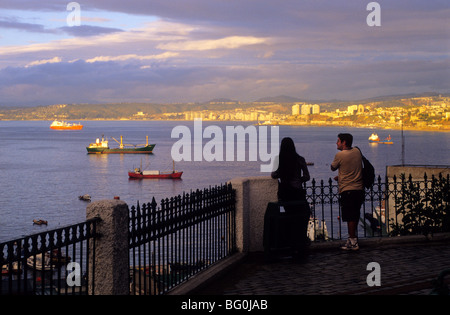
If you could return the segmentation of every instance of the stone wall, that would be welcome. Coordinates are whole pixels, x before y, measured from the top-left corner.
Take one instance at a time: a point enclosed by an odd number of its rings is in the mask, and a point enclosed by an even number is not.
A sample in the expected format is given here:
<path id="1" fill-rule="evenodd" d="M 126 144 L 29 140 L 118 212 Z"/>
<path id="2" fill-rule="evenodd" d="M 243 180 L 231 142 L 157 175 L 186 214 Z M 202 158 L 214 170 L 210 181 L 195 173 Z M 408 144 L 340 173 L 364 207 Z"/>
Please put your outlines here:
<path id="1" fill-rule="evenodd" d="M 232 187 L 236 190 L 236 225 L 237 249 L 241 252 L 247 252 L 264 251 L 263 244 L 264 217 L 268 202 L 277 202 L 278 181 L 267 176 L 261 177 L 236 178 L 231 180 Z"/>

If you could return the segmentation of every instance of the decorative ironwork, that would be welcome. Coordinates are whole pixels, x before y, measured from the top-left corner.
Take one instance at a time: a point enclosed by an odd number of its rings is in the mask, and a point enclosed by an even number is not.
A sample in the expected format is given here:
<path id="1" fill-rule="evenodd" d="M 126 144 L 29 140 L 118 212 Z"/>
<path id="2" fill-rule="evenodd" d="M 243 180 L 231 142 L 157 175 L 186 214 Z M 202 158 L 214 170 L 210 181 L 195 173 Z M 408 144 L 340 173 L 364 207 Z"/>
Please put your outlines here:
<path id="1" fill-rule="evenodd" d="M 130 216 L 130 229 L 129 233 L 131 290 L 131 294 L 162 294 L 214 263 L 230 255 L 236 251 L 235 228 L 235 193 L 230 184 L 227 184 L 193 192 L 162 200 L 158 208 L 154 197 L 151 203 L 131 207 Z"/>
<path id="2" fill-rule="evenodd" d="M 97 219 L 93 219 L 85 222 L 20 238 L 0 244 L 0 264 L 2 270 L 0 294 L 31 295 L 93 294 L 94 290 L 93 284 L 88 291 L 87 282 L 87 277 L 93 277 L 95 250 L 96 224 Z"/>

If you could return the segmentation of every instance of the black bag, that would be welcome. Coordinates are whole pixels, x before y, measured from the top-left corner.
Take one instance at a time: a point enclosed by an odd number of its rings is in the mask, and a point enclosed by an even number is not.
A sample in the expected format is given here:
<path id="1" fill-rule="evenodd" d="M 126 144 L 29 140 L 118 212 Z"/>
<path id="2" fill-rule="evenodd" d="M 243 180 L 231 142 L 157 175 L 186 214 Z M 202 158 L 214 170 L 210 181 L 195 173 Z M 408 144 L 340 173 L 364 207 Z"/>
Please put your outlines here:
<path id="1" fill-rule="evenodd" d="M 375 171 L 374 167 L 367 158 L 363 155 L 361 150 L 357 147 L 356 148 L 360 151 L 362 158 L 363 166 L 362 171 L 364 187 L 366 188 L 370 188 L 373 186 L 375 179 Z"/>

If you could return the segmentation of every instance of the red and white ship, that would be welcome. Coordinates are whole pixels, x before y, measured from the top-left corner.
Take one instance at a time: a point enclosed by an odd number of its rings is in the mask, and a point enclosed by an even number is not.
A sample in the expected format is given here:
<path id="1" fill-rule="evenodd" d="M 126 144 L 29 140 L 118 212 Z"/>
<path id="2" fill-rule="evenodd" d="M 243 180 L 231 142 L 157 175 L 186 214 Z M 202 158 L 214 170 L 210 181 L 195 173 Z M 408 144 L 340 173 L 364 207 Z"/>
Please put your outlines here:
<path id="1" fill-rule="evenodd" d="M 54 120 L 50 126 L 50 129 L 59 130 L 81 130 L 83 127 L 83 125 L 74 123 L 67 123 L 69 122 Z"/>
<path id="2" fill-rule="evenodd" d="M 175 168 L 174 161 L 173 164 L 173 169 L 172 171 L 168 171 L 162 172 L 158 170 L 142 170 L 142 166 L 134 169 L 133 171 L 129 171 L 128 174 L 130 179 L 143 179 L 147 178 L 160 179 L 181 179 L 181 177 L 183 173 L 183 171 L 176 171 Z"/>

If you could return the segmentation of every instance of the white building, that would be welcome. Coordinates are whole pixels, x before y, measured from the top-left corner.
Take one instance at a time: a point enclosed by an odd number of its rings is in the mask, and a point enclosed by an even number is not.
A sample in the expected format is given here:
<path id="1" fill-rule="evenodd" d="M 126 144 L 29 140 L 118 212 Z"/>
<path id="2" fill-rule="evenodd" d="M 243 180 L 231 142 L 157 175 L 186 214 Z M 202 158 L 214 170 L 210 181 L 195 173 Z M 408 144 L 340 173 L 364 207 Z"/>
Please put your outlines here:
<path id="1" fill-rule="evenodd" d="M 301 113 L 302 115 L 319 114 L 320 112 L 320 106 L 317 104 L 311 105 L 313 104 L 309 104 L 307 105 L 302 105 L 301 109 Z"/>

